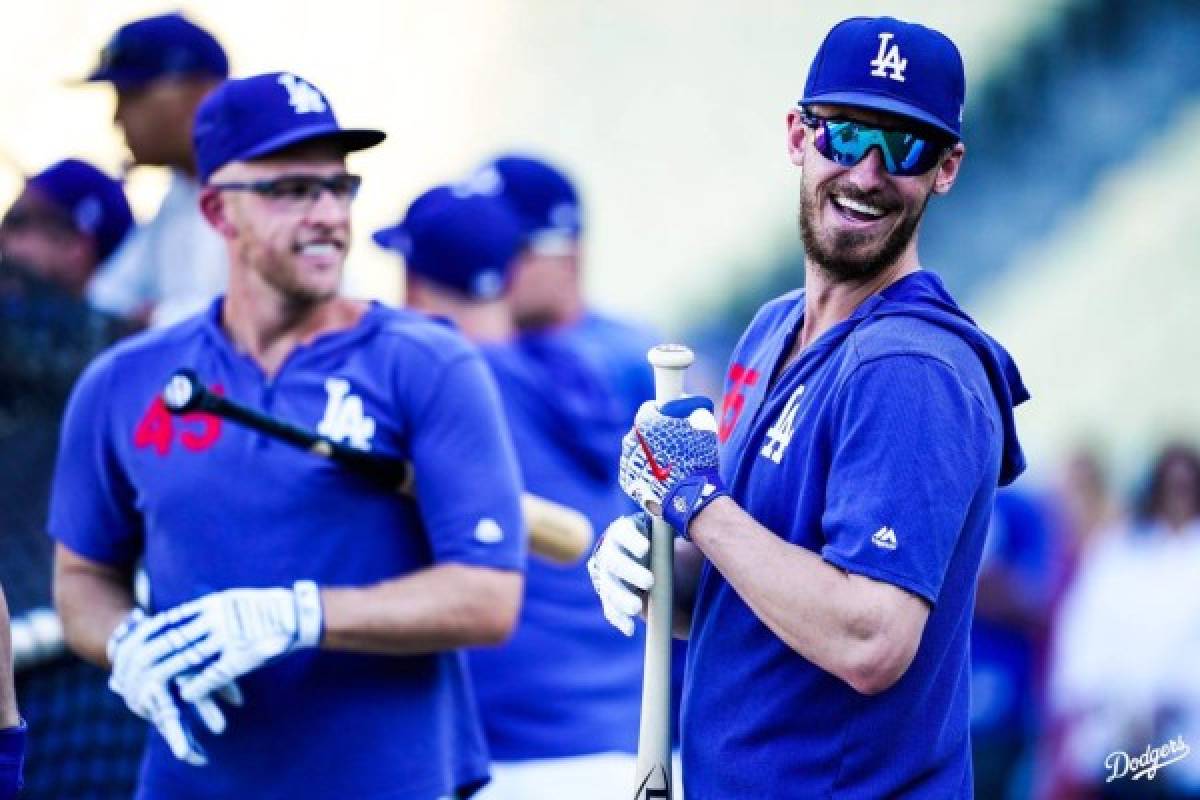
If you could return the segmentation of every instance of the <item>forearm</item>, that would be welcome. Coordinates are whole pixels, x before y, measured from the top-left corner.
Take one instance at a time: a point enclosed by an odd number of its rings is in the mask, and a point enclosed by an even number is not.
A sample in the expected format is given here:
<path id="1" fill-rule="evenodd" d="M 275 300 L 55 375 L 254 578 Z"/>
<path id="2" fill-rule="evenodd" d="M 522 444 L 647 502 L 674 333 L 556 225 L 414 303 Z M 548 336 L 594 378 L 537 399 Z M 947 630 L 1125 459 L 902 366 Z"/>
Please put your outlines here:
<path id="1" fill-rule="evenodd" d="M 19 718 L 14 687 L 10 631 L 10 618 L 4 594 L 0 589 L 0 729 L 9 728 L 19 724 Z"/>
<path id="2" fill-rule="evenodd" d="M 429 653 L 462 647 L 498 644 L 507 638 L 515 625 L 523 591 L 523 577 L 520 573 L 454 564 L 442 564 L 368 587 L 343 588 L 323 587 L 320 593 L 325 625 L 320 646 L 327 649 L 390 654 Z"/>
<path id="3" fill-rule="evenodd" d="M 791 648 L 817 666 L 841 678 L 857 690 L 868 694 L 884 690 L 900 678 L 913 658 L 928 611 L 923 601 L 899 589 L 844 571 L 823 560 L 818 554 L 783 540 L 759 524 L 728 497 L 717 500 L 693 521 L 689 533 L 701 552 L 711 561 L 758 618 Z"/>
<path id="4" fill-rule="evenodd" d="M 63 625 L 64 637 L 69 647 L 82 658 L 105 668 L 109 667 L 106 646 L 109 636 L 135 604 L 129 576 L 117 570 L 91 562 L 76 555 L 59 544 L 56 553 L 54 587 L 55 606 Z"/>

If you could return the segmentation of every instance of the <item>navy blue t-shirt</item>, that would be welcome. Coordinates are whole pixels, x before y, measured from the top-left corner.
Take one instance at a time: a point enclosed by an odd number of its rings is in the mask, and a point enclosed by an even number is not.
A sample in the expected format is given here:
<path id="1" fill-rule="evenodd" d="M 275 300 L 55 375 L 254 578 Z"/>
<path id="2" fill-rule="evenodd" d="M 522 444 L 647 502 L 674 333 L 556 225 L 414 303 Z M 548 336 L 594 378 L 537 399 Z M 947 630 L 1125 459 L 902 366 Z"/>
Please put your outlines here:
<path id="1" fill-rule="evenodd" d="M 568 567 L 532 557 L 527 568 L 526 595 L 516 632 L 504 646 L 470 651 L 471 672 L 489 746 L 494 759 L 508 761 L 554 758 L 613 751 L 636 752 L 644 642 L 643 632 L 629 639 L 606 623 L 583 562 Z M 615 479 L 621 439 L 628 427 L 621 404 L 604 375 L 594 370 L 562 336 L 533 334 L 510 344 L 484 346 L 483 353 L 497 380 L 527 490 L 583 512 L 598 531 L 627 510 L 627 501 Z"/>
<path id="2" fill-rule="evenodd" d="M 222 328 L 220 299 L 206 314 L 120 344 L 93 362 L 73 392 L 65 418 L 49 523 L 50 535 L 87 559 L 125 569 L 143 555 L 155 612 L 225 588 L 288 586 L 302 578 L 327 586 L 367 586 L 446 561 L 514 571 L 523 567 L 524 545 L 517 466 L 492 378 L 478 352 L 448 327 L 416 315 L 372 305 L 353 328 L 326 334 L 294 351 L 270 381 L 255 362 L 236 350 Z M 192 724 L 209 756 L 209 765 L 198 769 L 175 759 L 160 736 L 150 733 L 138 798 L 432 798 L 464 791 L 487 780 L 487 755 L 461 652 L 401 657 L 309 650 L 285 656 L 239 679 L 246 706 L 228 709 L 228 729 L 220 736 L 206 735 L 197 721 Z M 217 392 L 272 415 L 355 446 L 412 460 L 416 473 L 416 500 L 395 494 L 328 461 L 207 414 L 169 416 L 159 396 L 169 376 L 179 367 L 190 367 Z"/>
<path id="3" fill-rule="evenodd" d="M 968 643 L 975 582 L 997 483 L 1010 481 L 1024 467 L 1011 418 L 1011 406 L 1027 396 L 1010 358 L 960 311 L 932 273 L 916 272 L 864 301 L 848 319 L 830 329 L 785 368 L 778 370 L 803 323 L 804 292 L 788 294 L 762 308 L 734 353 L 726 382 L 720 424 L 722 474 L 736 502 L 769 530 L 847 571 L 896 585 L 923 598 L 932 607 L 914 663 L 894 687 L 868 697 L 803 658 L 763 625 L 711 563 L 703 567 L 693 618 L 683 709 L 683 766 L 689 800 L 762 797 L 797 798 L 970 797 L 972 784 L 968 728 Z"/>

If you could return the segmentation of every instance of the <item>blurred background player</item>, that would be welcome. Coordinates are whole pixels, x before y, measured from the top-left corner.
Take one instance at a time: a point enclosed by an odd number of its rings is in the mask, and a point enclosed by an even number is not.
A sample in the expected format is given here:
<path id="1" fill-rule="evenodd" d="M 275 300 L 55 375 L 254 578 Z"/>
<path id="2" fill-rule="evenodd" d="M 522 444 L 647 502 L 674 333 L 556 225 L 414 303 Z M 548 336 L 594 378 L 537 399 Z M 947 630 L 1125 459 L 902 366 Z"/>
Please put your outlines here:
<path id="1" fill-rule="evenodd" d="M 228 269 L 224 245 L 199 212 L 195 157 L 191 137 L 192 122 L 200 102 L 230 73 L 226 54 L 214 36 L 176 12 L 142 19 L 121 26 L 105 47 L 86 81 L 111 83 L 116 95 L 115 121 L 123 136 L 134 165 L 165 167 L 171 171 L 170 185 L 157 213 L 92 281 L 87 294 L 96 307 L 158 326 L 173 323 L 203 309 L 226 286 Z"/>
<path id="2" fill-rule="evenodd" d="M 20 717 L 14 688 L 9 630 L 9 613 L 3 592 L 0 588 L 0 800 L 10 800 L 15 797 L 22 783 L 22 770 L 27 730 Z"/>
<path id="3" fill-rule="evenodd" d="M 519 335 L 508 301 L 512 268 L 526 241 L 525 231 L 508 207 L 495 197 L 439 186 L 417 197 L 399 225 L 375 233 L 376 242 L 404 257 L 408 306 L 453 320 L 481 349 L 498 383 L 527 490 L 583 511 L 596 527 L 628 509 L 613 472 L 628 419 L 607 380 L 563 338 L 541 331 Z M 493 781 L 479 796 L 491 800 L 515 800 L 538 797 L 611 798 L 627 789 L 636 750 L 643 650 L 641 636 L 631 641 L 610 628 L 597 613 L 584 564 L 568 568 L 532 558 L 528 567 L 525 599 L 516 633 L 504 646 L 471 651 L 471 674 L 493 761 Z"/>
<path id="4" fill-rule="evenodd" d="M 270 73 L 225 83 L 202 103 L 194 125 L 202 210 L 229 248 L 231 288 L 203 314 L 130 340 L 96 360 L 76 386 L 65 420 L 48 530 L 57 539 L 55 595 L 70 645 L 91 661 L 112 666 L 111 686 L 134 712 L 154 722 L 140 778 L 138 798 L 436 798 L 469 796 L 487 777 L 486 745 L 471 699 L 462 647 L 498 643 L 512 630 L 520 604 L 524 550 L 517 467 L 492 378 L 478 354 L 450 329 L 414 314 L 337 296 L 351 233 L 350 208 L 361 179 L 346 170 L 345 155 L 380 143 L 383 132 L 341 127 L 325 95 L 292 73 Z M 205 414 L 171 418 L 160 397 L 167 379 L 186 366 L 227 395 L 352 446 L 411 460 L 417 477 L 415 501 L 303 451 Z M 130 584 L 133 565 L 142 555 L 149 582 L 150 610 L 135 609 Z"/>
<path id="5" fill-rule="evenodd" d="M 52 547 L 44 532 L 61 415 L 71 386 L 92 357 L 129 330 L 124 321 L 90 307 L 82 293 L 89 278 L 132 231 L 133 219 L 121 185 L 89 164 L 67 158 L 28 178 L 15 202 L 0 221 L 0 526 L 4 543 L 0 550 L 0 581 L 6 588 L 13 621 L 18 696 L 30 731 L 24 797 L 33 800 L 51 800 L 64 797 L 127 798 L 132 792 L 145 728 L 108 689 L 103 671 L 65 652 L 57 619 L 52 610 Z"/>
<path id="6" fill-rule="evenodd" d="M 602 377 L 616 397 L 626 428 L 643 402 L 654 397 L 653 374 L 647 361 L 647 351 L 664 340 L 657 332 L 598 312 L 587 304 L 584 296 L 583 255 L 583 209 L 577 188 L 563 171 L 543 158 L 528 154 L 511 153 L 499 155 L 475 169 L 464 184 L 473 191 L 496 196 L 508 205 L 522 225 L 528 242 L 512 269 L 506 296 L 515 324 L 527 341 L 557 342 L 567 347 Z M 672 665 L 674 740 L 678 745 L 678 724 L 687 641 L 674 641 Z M 702 369 L 699 365 L 690 372 L 704 382 Z"/>
<path id="7" fill-rule="evenodd" d="M 511 207 L 525 230 L 528 243 L 512 269 L 507 297 L 517 328 L 523 332 L 553 333 L 563 338 L 607 378 L 627 409 L 627 420 L 631 420 L 642 402 L 653 397 L 653 376 L 645 357 L 649 349 L 661 341 L 653 332 L 604 315 L 588 307 L 583 294 L 583 220 L 579 194 L 566 175 L 550 163 L 529 155 L 504 154 L 480 166 L 465 182 L 472 191 L 496 195 Z"/>

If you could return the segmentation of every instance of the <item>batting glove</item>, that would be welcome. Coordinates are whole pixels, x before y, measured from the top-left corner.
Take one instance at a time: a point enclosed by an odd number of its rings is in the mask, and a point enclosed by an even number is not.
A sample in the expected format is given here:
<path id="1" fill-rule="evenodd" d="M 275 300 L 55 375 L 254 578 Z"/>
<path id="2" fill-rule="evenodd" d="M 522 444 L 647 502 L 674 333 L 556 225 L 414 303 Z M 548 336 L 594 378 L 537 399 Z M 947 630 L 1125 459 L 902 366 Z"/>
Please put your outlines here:
<path id="1" fill-rule="evenodd" d="M 641 612 L 646 595 L 654 583 L 654 577 L 649 567 L 650 521 L 645 512 L 617 518 L 602 535 L 587 565 L 593 586 L 600 599 L 606 619 L 626 636 L 632 636 L 635 628 L 635 617 Z"/>
<path id="2" fill-rule="evenodd" d="M 133 609 L 110 635 L 106 650 L 112 669 L 108 687 L 122 698 L 133 713 L 151 722 L 167 743 L 176 758 L 199 767 L 208 762 L 204 752 L 184 722 L 180 708 L 170 690 L 170 683 L 180 674 L 199 665 L 201 658 L 186 647 L 195 632 L 179 624 L 183 617 L 173 610 L 149 617 L 139 609 Z M 211 696 L 194 703 L 196 712 L 207 728 L 215 734 L 220 734 L 226 728 L 224 715 Z M 240 704 L 241 696 L 234 685 L 222 694 L 229 702 Z"/>
<path id="3" fill-rule="evenodd" d="M 717 427 L 712 403 L 707 397 L 693 396 L 668 402 L 660 408 L 651 402 L 644 403 L 636 416 L 633 428 L 624 438 L 619 474 L 621 488 L 649 513 L 660 516 L 680 534 L 686 537 L 691 520 L 716 498 L 727 494 L 719 474 Z"/>
<path id="4" fill-rule="evenodd" d="M 239 677 L 258 668 L 269 661 L 299 649 L 316 647 L 321 639 L 322 615 L 318 587 L 311 581 L 297 581 L 293 588 L 247 589 L 231 589 L 210 594 L 175 608 L 199 634 L 193 638 L 188 650 L 204 662 L 215 659 L 197 673 L 183 676 L 178 681 L 181 695 L 187 702 L 198 702 L 232 683 Z"/>

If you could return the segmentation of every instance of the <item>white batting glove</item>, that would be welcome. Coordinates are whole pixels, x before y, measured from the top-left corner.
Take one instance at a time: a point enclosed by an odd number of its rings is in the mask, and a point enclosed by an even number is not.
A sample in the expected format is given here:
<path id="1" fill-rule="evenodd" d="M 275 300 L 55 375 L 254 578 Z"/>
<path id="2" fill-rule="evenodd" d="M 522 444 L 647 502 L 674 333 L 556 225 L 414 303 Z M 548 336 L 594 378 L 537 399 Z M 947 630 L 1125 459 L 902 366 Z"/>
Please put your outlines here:
<path id="1" fill-rule="evenodd" d="M 587 565 L 594 589 L 600 598 L 605 618 L 626 636 L 632 636 L 635 629 L 635 618 L 641 613 L 647 593 L 654 585 L 654 576 L 649 568 L 650 520 L 644 512 L 618 518 L 610 524 L 601 537 Z"/>
<path id="2" fill-rule="evenodd" d="M 231 589 L 210 594 L 173 609 L 182 616 L 193 635 L 188 651 L 198 657 L 198 663 L 207 661 L 215 656 L 216 660 L 196 673 L 180 677 L 178 682 L 182 699 L 196 703 L 232 684 L 239 677 L 258 668 L 268 661 L 299 649 L 316 647 L 321 639 L 322 615 L 318 587 L 311 581 L 298 581 L 293 588 L 249 589 Z"/>
<path id="3" fill-rule="evenodd" d="M 109 688 L 122 697 L 131 711 L 154 725 L 177 758 L 195 766 L 207 764 L 205 753 L 183 721 L 180 709 L 170 691 L 170 683 L 179 674 L 198 665 L 197 655 L 187 651 L 188 631 L 178 625 L 182 616 L 170 611 L 148 618 L 140 609 L 133 609 L 111 635 L 105 648 L 113 669 L 109 681 Z M 219 735 L 225 728 L 225 716 L 210 696 L 195 703 L 195 709 L 208 729 Z M 235 685 L 222 694 L 230 703 L 241 704 L 241 698 Z"/>

